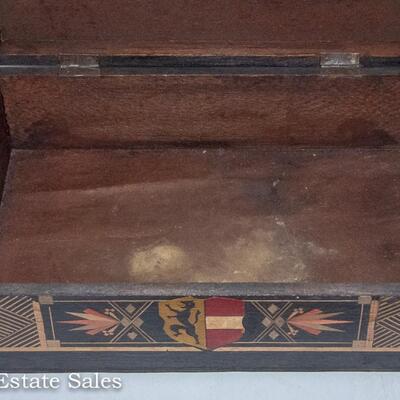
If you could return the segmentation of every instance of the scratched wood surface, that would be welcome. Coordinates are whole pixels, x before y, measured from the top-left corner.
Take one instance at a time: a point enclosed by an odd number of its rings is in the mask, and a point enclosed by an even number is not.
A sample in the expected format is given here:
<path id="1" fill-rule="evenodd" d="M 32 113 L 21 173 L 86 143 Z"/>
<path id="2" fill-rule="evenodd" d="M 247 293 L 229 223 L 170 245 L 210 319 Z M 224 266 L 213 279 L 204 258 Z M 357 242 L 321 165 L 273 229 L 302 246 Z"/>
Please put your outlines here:
<path id="1" fill-rule="evenodd" d="M 289 0 L 244 2 L 240 0 L 195 1 L 117 0 L 113 1 L 75 0 L 64 2 L 57 0 L 2 0 L 0 14 L 3 40 L 10 45 L 9 51 L 62 53 L 81 52 L 124 53 L 153 52 L 157 54 L 195 53 L 202 54 L 249 54 L 284 51 L 305 52 L 337 49 L 377 54 L 398 54 L 400 30 L 398 22 L 400 15 L 400 3 L 396 0 L 333 0 L 328 3 L 324 0 Z"/>
<path id="2" fill-rule="evenodd" d="M 5 100 L 7 115 L 14 146 L 26 148 L 54 147 L 101 148 L 123 148 L 144 144 L 192 144 L 237 145 L 262 143 L 270 145 L 337 146 L 372 146 L 395 145 L 400 141 L 400 81 L 397 76 L 319 75 L 274 75 L 257 76 L 247 75 L 235 76 L 173 75 L 169 76 L 141 75 L 61 78 L 53 76 L 30 76 L 2 77 L 0 82 Z"/>
<path id="3" fill-rule="evenodd" d="M 9 144 L 7 139 L 5 138 L 0 138 L 0 202 L 3 194 L 3 190 L 6 177 L 8 164 L 9 156 Z"/>
<path id="4" fill-rule="evenodd" d="M 364 283 L 395 282 L 399 281 L 400 241 L 399 203 L 400 195 L 400 154 L 398 150 L 307 150 L 274 152 L 262 149 L 223 150 L 195 149 L 144 151 L 13 151 L 9 179 L 1 213 L 0 251 L 2 262 L 1 282 L 65 282 L 134 282 L 138 283 L 233 282 L 329 282 Z"/>
<path id="5" fill-rule="evenodd" d="M 0 202 L 2 197 L 3 191 L 3 187 L 5 180 L 7 172 L 8 163 L 9 157 L 9 145 L 8 130 L 6 122 L 5 112 L 4 108 L 3 99 L 0 92 Z"/>

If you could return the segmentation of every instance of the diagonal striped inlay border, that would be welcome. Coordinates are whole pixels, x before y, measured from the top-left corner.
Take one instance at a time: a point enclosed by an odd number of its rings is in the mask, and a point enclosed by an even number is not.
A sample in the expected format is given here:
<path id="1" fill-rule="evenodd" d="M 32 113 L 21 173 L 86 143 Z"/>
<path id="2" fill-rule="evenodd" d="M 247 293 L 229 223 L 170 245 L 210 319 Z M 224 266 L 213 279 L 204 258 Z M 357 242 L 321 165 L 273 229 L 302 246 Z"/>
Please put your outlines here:
<path id="1" fill-rule="evenodd" d="M 25 296 L 20 297 L 16 296 L 13 297 L 7 296 L 0 299 L 0 348 L 32 348 L 39 347 L 44 343 L 40 339 L 38 326 L 35 317 L 34 307 L 35 303 L 32 298 Z"/>
<path id="2" fill-rule="evenodd" d="M 396 348 L 400 347 L 400 299 L 396 298 L 387 297 L 381 299 L 379 303 L 379 308 L 378 315 L 376 320 L 375 327 L 373 347 L 380 348 Z"/>

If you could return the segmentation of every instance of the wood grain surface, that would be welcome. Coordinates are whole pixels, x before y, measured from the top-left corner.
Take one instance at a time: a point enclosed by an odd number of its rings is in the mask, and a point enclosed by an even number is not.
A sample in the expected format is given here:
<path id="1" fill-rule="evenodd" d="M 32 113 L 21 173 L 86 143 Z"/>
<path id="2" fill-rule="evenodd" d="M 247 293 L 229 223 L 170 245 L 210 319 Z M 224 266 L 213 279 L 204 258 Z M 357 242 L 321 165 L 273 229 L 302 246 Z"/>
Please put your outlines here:
<path id="1" fill-rule="evenodd" d="M 226 282 L 256 282 L 389 283 L 399 281 L 400 241 L 399 205 L 400 193 L 400 154 L 398 150 L 295 150 L 276 152 L 260 148 L 235 150 L 188 149 L 122 151 L 31 151 L 19 150 L 12 153 L 10 175 L 1 212 L 0 250 L 2 262 L 1 282 L 44 283 L 100 283 L 123 282 L 149 283 Z"/>
<path id="2" fill-rule="evenodd" d="M 330 0 L 293 0 L 265 1 L 257 0 L 245 2 L 238 0 L 191 1 L 183 0 L 157 1 L 153 0 L 116 0 L 112 1 L 72 0 L 65 2 L 57 0 L 2 0 L 0 14 L 3 39 L 7 42 L 13 42 L 20 52 L 33 51 L 42 52 L 51 47 L 53 52 L 81 52 L 129 53 L 152 51 L 158 54 L 172 54 L 178 50 L 189 54 L 197 51 L 202 54 L 219 53 L 253 54 L 264 49 L 279 51 L 281 49 L 306 52 L 313 49 L 319 52 L 325 49 L 346 49 L 368 53 L 398 54 L 400 31 L 399 23 L 400 5 L 397 0 Z"/>
<path id="3" fill-rule="evenodd" d="M 146 75 L 87 77 L 22 76 L 1 78 L 0 83 L 3 89 L 9 124 L 14 146 L 20 148 L 60 147 L 67 148 L 123 148 L 145 144 L 184 144 L 242 145 L 263 143 L 268 145 L 337 146 L 372 146 L 395 145 L 400 141 L 400 79 L 396 76 L 340 75 L 271 75 L 212 76 L 196 75 Z"/>

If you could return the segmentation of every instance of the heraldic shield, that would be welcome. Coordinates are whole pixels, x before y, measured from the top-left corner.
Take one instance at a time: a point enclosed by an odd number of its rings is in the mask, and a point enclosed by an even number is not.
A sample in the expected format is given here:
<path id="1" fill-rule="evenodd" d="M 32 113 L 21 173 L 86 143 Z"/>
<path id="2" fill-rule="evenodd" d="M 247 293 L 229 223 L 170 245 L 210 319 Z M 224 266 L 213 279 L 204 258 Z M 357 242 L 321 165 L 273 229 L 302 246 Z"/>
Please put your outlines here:
<path id="1" fill-rule="evenodd" d="M 164 321 L 164 330 L 167 335 L 174 340 L 192 346 L 210 350 L 227 345 L 240 339 L 244 332 L 243 320 L 245 309 L 243 301 L 238 299 L 213 297 L 206 299 L 199 299 L 191 297 L 184 297 L 160 302 L 159 307 L 159 311 L 160 315 Z"/>

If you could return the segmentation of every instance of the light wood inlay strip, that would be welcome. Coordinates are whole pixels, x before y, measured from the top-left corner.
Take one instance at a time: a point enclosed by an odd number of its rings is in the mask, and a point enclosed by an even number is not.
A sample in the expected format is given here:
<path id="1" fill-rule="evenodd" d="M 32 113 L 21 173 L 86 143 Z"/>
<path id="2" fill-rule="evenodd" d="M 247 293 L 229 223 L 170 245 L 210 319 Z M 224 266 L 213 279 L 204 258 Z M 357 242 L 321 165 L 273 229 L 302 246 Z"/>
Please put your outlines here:
<path id="1" fill-rule="evenodd" d="M 0 353 L 21 352 L 199 352 L 203 350 L 191 347 L 171 347 L 167 346 L 163 347 L 115 347 L 67 347 L 51 348 L 49 347 L 45 349 L 39 348 L 1 348 Z M 359 352 L 382 353 L 400 353 L 400 348 L 372 348 L 332 347 L 296 347 L 292 348 L 274 347 L 224 347 L 214 350 L 217 352 Z"/>
<path id="2" fill-rule="evenodd" d="M 374 299 L 371 303 L 369 318 L 368 324 L 367 337 L 366 341 L 367 347 L 371 347 L 372 349 L 374 337 L 375 325 L 378 313 L 379 307 L 379 301 Z"/>
<path id="3" fill-rule="evenodd" d="M 35 319 L 39 338 L 40 342 L 40 348 L 47 348 L 47 342 L 46 338 L 44 325 L 39 302 L 33 301 L 32 304 Z"/>

